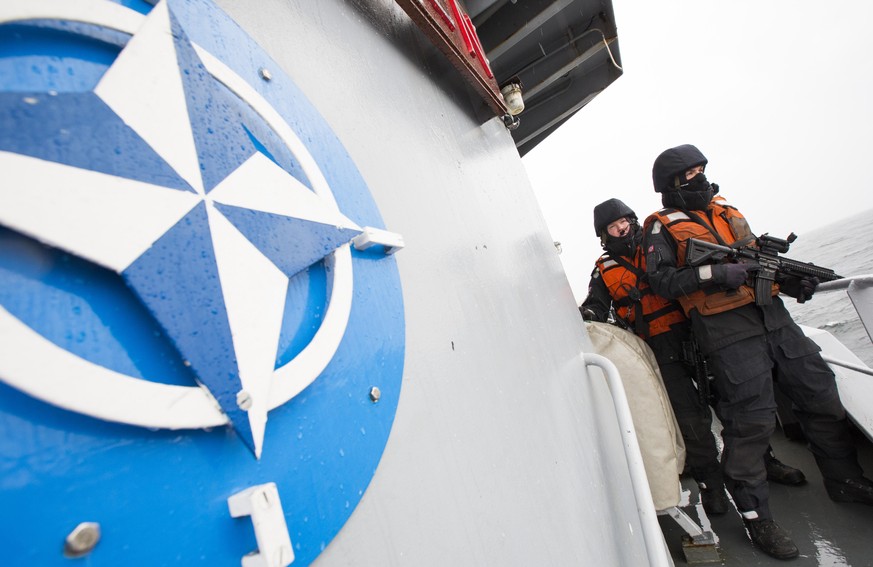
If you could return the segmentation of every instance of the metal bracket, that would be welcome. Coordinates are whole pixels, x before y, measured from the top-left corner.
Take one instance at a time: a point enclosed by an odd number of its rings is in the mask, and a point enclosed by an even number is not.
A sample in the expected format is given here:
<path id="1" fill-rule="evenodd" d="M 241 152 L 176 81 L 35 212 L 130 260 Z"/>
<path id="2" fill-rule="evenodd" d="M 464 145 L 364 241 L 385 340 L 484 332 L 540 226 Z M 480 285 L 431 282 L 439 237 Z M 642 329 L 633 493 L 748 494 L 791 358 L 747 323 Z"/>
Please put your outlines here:
<path id="1" fill-rule="evenodd" d="M 351 241 L 356 250 L 365 250 L 375 245 L 381 245 L 385 247 L 385 253 L 389 255 L 393 254 L 397 251 L 402 249 L 405 245 L 403 238 L 400 234 L 394 233 L 384 230 L 371 227 L 363 227 L 362 232 Z"/>
<path id="2" fill-rule="evenodd" d="M 710 531 L 705 531 L 696 523 L 679 507 L 671 507 L 667 509 L 658 511 L 658 515 L 668 515 L 675 520 L 680 527 L 688 534 L 683 536 L 681 545 L 687 564 L 723 563 L 714 533 Z"/>
<path id="3" fill-rule="evenodd" d="M 294 555 L 277 488 L 274 482 L 248 488 L 227 498 L 231 517 L 251 516 L 258 548 L 242 558 L 242 567 L 285 567 L 294 561 Z"/>
<path id="4" fill-rule="evenodd" d="M 699 539 L 702 541 L 707 541 L 707 537 L 703 534 L 710 532 L 704 532 L 701 527 L 696 524 L 685 512 L 678 507 L 674 506 L 666 509 L 657 511 L 659 515 L 668 515 L 675 520 L 680 527 L 693 539 Z M 709 533 L 709 538 L 711 538 L 713 534 Z"/>

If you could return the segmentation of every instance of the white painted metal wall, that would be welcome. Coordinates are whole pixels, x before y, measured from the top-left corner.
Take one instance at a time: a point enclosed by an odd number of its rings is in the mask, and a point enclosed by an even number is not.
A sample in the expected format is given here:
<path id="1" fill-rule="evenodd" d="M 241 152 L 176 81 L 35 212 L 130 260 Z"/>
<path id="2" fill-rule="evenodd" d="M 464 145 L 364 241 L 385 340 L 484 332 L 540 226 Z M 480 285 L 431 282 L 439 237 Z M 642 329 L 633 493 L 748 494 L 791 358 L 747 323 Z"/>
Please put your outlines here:
<path id="1" fill-rule="evenodd" d="M 397 254 L 403 287 L 407 330 L 406 364 L 398 412 L 386 451 L 368 491 L 346 526 L 318 559 L 317 565 L 646 565 L 645 547 L 610 397 L 604 381 L 587 375 L 578 354 L 588 342 L 566 278 L 512 139 L 498 118 L 492 118 L 452 68 L 391 0 L 354 1 L 330 0 L 220 0 L 219 5 L 269 51 L 326 118 L 359 167 L 389 228 L 403 235 L 407 247 Z"/>

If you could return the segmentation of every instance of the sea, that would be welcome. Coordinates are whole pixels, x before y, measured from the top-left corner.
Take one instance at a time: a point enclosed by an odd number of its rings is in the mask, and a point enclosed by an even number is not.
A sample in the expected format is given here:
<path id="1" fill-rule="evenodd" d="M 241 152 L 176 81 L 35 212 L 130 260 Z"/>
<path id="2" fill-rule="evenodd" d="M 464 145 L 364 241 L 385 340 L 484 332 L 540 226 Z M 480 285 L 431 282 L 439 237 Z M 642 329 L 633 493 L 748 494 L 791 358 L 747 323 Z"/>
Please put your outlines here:
<path id="1" fill-rule="evenodd" d="M 799 261 L 807 262 L 832 269 L 840 276 L 873 275 L 873 239 L 863 231 L 873 223 L 873 208 L 821 228 L 800 235 L 784 256 Z M 861 322 L 845 290 L 814 294 L 812 300 L 800 305 L 792 298 L 783 296 L 783 300 L 797 323 L 826 330 L 851 350 L 868 366 L 873 367 L 873 342 Z M 771 235 L 784 238 L 788 235 Z"/>

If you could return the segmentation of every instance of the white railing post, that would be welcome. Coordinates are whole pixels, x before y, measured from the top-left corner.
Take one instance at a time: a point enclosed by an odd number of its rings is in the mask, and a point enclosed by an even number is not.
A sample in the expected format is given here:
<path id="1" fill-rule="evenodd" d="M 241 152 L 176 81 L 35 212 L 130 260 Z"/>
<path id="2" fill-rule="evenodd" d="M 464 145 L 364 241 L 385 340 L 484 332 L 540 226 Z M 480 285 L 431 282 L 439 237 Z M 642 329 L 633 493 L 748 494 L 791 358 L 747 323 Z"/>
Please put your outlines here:
<path id="1" fill-rule="evenodd" d="M 628 464 L 633 490 L 636 501 L 645 543 L 652 566 L 672 566 L 672 559 L 667 549 L 657 518 L 656 512 L 630 410 L 618 369 L 608 358 L 592 353 L 582 353 L 582 358 L 586 366 L 596 366 L 601 369 L 606 377 L 613 401 L 621 432 L 624 450 Z"/>

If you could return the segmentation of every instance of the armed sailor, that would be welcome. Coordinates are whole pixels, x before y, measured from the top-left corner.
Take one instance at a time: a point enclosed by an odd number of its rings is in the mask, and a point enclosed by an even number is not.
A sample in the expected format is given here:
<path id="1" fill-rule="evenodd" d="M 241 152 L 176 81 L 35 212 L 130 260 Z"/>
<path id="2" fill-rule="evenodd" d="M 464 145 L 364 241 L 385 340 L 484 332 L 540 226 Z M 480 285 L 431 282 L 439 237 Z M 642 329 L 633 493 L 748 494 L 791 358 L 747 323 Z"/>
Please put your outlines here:
<path id="1" fill-rule="evenodd" d="M 756 303 L 754 286 L 747 285 L 756 266 L 744 263 L 715 263 L 692 267 L 686 264 L 685 252 L 690 237 L 729 246 L 755 239 L 743 215 L 719 195 L 717 185 L 708 182 L 703 172 L 708 160 L 694 145 L 682 145 L 662 152 L 653 163 L 653 182 L 665 208 L 651 215 L 645 222 L 644 246 L 649 283 L 658 295 L 678 300 L 689 319 L 700 347 L 711 363 L 718 397 L 718 414 L 723 423 L 724 448 L 722 462 L 726 484 L 754 542 L 763 552 L 780 559 L 790 559 L 800 553 L 788 534 L 773 521 L 763 455 L 775 428 L 776 410 L 774 387 L 780 388 L 795 404 L 797 416 L 822 475 L 829 497 L 838 502 L 859 502 L 873 505 L 873 482 L 863 476 L 833 374 L 818 353 L 820 349 L 794 322 L 778 295 L 779 291 L 803 301 L 810 299 L 817 283 L 814 279 L 778 276 L 769 291 L 773 299 Z"/>
<path id="2" fill-rule="evenodd" d="M 584 318 L 604 322 L 614 315 L 620 325 L 625 326 L 645 340 L 654 353 L 686 447 L 687 469 L 700 487 L 701 502 L 708 515 L 721 515 L 729 510 L 715 438 L 712 432 L 712 417 L 707 400 L 702 398 L 694 383 L 694 368 L 685 355 L 691 337 L 689 324 L 679 304 L 654 294 L 646 282 L 644 255 L 641 248 L 642 231 L 634 211 L 620 200 L 612 198 L 597 205 L 593 212 L 595 233 L 600 238 L 605 254 L 598 259 L 589 284 L 588 296 L 580 307 Z M 783 464 L 768 449 L 766 457 L 768 479 L 786 484 L 800 484 L 806 480 L 801 471 Z"/>

